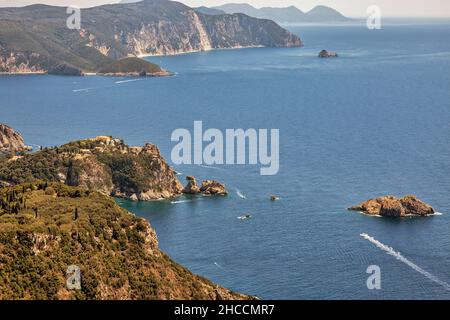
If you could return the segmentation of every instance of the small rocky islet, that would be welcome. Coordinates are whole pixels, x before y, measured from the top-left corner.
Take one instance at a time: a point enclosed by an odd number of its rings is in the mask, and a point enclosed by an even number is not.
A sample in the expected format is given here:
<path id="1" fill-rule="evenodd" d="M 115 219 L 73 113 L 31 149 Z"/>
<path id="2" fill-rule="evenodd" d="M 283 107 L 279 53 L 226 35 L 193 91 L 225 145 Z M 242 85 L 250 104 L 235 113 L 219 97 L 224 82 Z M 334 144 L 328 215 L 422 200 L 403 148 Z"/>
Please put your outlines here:
<path id="1" fill-rule="evenodd" d="M 340 56 L 337 53 L 333 51 L 321 50 L 319 54 L 318 55 L 319 58 L 336 58 Z"/>
<path id="2" fill-rule="evenodd" d="M 217 181 L 213 180 L 204 180 L 200 187 L 197 182 L 195 177 L 191 176 L 187 176 L 186 179 L 188 182 L 186 186 L 183 190 L 183 193 L 193 195 L 202 194 L 206 196 L 224 196 L 228 195 L 228 191 L 226 189 L 225 185 Z"/>
<path id="3" fill-rule="evenodd" d="M 358 211 L 371 216 L 394 217 L 420 216 L 421 217 L 430 216 L 436 213 L 433 207 L 426 203 L 420 200 L 414 195 L 408 195 L 401 198 L 397 198 L 393 196 L 385 196 L 372 199 L 347 209 L 351 211 Z"/>

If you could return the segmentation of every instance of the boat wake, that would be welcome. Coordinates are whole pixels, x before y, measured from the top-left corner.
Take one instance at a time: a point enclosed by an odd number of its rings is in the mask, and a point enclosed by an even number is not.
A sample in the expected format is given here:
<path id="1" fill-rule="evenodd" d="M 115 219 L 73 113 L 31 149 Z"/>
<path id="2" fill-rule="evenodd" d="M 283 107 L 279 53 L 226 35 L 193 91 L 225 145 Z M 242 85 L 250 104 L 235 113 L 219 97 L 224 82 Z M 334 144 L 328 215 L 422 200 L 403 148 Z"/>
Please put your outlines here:
<path id="1" fill-rule="evenodd" d="M 236 189 L 236 194 L 242 199 L 247 199 L 247 198 L 244 194 L 243 195 L 239 189 Z"/>
<path id="2" fill-rule="evenodd" d="M 179 200 L 177 201 L 171 201 L 171 204 L 178 204 L 190 202 L 194 201 L 192 200 Z"/>
<path id="3" fill-rule="evenodd" d="M 93 89 L 95 88 L 84 88 L 82 89 L 75 89 L 71 91 L 73 92 L 88 92 Z"/>
<path id="4" fill-rule="evenodd" d="M 220 168 L 212 166 L 206 165 L 198 165 L 198 166 L 203 168 L 210 169 L 220 170 Z"/>
<path id="5" fill-rule="evenodd" d="M 450 291 L 450 285 L 447 283 L 441 280 L 429 272 L 423 269 L 411 261 L 404 257 L 401 253 L 396 251 L 392 248 L 382 243 L 369 235 L 365 233 L 360 234 L 360 236 L 367 240 L 388 254 L 394 257 L 425 277 L 430 280 L 440 285 L 448 291 Z"/>
<path id="6" fill-rule="evenodd" d="M 129 80 L 124 80 L 116 81 L 115 84 L 119 84 L 131 82 L 140 81 L 143 79 L 131 79 Z"/>
<path id="7" fill-rule="evenodd" d="M 214 262 L 214 265 L 220 269 L 225 270 L 223 267 L 216 262 Z"/>

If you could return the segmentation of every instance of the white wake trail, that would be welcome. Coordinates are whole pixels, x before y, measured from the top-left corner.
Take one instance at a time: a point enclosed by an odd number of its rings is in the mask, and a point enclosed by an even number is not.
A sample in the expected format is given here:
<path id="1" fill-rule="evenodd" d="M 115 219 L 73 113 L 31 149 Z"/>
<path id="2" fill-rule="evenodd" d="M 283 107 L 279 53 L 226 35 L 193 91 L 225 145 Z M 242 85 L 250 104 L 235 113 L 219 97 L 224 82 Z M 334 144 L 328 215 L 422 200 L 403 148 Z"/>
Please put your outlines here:
<path id="1" fill-rule="evenodd" d="M 131 82 L 141 81 L 143 79 L 129 79 L 131 80 L 126 80 L 116 81 L 115 84 L 119 84 Z"/>
<path id="2" fill-rule="evenodd" d="M 247 197 L 243 194 L 242 193 L 239 189 L 236 189 L 236 194 L 242 199 L 247 199 Z"/>
<path id="3" fill-rule="evenodd" d="M 441 280 L 429 272 L 423 269 L 411 261 L 404 257 L 401 253 L 396 251 L 392 248 L 382 243 L 369 235 L 365 233 L 360 234 L 360 236 L 367 240 L 388 254 L 394 257 L 398 260 L 402 262 L 414 270 L 418 272 L 430 280 L 442 286 L 448 291 L 450 291 L 450 285 L 447 283 Z"/>
<path id="4" fill-rule="evenodd" d="M 93 89 L 95 88 L 84 88 L 82 89 L 75 89 L 71 91 L 73 92 L 88 92 Z"/>

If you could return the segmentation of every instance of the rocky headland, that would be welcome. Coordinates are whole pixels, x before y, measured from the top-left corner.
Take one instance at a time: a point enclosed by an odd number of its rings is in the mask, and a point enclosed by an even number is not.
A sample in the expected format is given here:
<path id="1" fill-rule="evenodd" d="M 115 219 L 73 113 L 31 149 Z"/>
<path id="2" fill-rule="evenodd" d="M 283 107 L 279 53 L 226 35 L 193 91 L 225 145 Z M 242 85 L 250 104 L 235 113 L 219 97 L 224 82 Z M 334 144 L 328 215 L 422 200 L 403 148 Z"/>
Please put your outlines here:
<path id="1" fill-rule="evenodd" d="M 100 136 L 95 138 L 71 142 L 58 147 L 48 148 L 5 161 L 0 162 L 0 181 L 4 185 L 15 185 L 36 180 L 42 180 L 50 182 L 59 182 L 71 186 L 81 187 L 93 191 L 97 191 L 104 194 L 136 200 L 151 200 L 175 197 L 181 195 L 183 187 L 176 177 L 173 170 L 162 156 L 157 146 L 151 144 L 147 144 L 141 147 L 134 147 L 126 145 L 122 140 L 107 136 Z"/>
<path id="2" fill-rule="evenodd" d="M 409 195 L 402 198 L 397 198 L 393 196 L 387 196 L 371 199 L 356 206 L 348 208 L 348 210 L 361 212 L 368 215 L 388 217 L 424 216 L 434 215 L 435 211 L 434 208 L 419 199 L 413 195 Z"/>
<path id="3" fill-rule="evenodd" d="M 61 146 L 43 149 L 37 152 L 24 154 L 0 160 L 0 186 L 11 186 L 36 180 L 61 183 L 71 186 L 79 187 L 104 194 L 136 201 L 144 201 L 174 198 L 186 194 L 201 194 L 211 196 L 227 195 L 228 193 L 225 187 L 222 183 L 212 180 L 205 180 L 200 187 L 195 178 L 190 176 L 187 177 L 188 182 L 185 188 L 179 181 L 174 170 L 169 166 L 156 145 L 146 143 L 143 147 L 129 146 L 119 139 L 108 136 L 100 136 L 95 138 L 71 142 Z M 14 138 L 14 150 L 22 150 L 25 142 L 7 126 L 9 141 Z M 12 142 L 4 145 L 12 146 Z"/>

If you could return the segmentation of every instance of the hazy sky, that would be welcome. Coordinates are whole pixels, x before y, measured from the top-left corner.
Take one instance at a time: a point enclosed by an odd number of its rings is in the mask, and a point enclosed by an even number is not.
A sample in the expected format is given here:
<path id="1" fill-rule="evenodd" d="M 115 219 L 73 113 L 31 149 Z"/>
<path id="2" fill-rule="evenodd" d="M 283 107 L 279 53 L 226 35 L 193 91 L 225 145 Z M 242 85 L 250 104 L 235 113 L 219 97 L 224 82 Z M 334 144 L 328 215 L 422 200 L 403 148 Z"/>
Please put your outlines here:
<path id="1" fill-rule="evenodd" d="M 228 3 L 249 3 L 256 7 L 269 6 L 278 7 L 294 5 L 303 10 L 308 10 L 317 5 L 327 5 L 336 8 L 344 14 L 350 16 L 365 16 L 368 5 L 377 5 L 381 7 L 384 16 L 409 17 L 425 16 L 430 17 L 450 17 L 450 0 L 180 0 L 184 3 L 190 6 L 213 6 Z M 63 6 L 72 4 L 84 7 L 107 3 L 117 2 L 120 0 L 0 0 L 0 6 L 13 5 L 36 3 L 36 2 Z"/>

